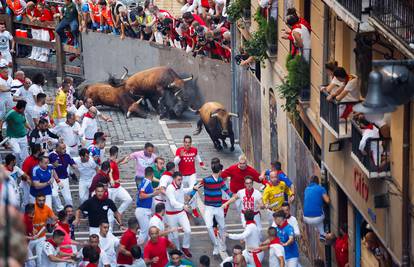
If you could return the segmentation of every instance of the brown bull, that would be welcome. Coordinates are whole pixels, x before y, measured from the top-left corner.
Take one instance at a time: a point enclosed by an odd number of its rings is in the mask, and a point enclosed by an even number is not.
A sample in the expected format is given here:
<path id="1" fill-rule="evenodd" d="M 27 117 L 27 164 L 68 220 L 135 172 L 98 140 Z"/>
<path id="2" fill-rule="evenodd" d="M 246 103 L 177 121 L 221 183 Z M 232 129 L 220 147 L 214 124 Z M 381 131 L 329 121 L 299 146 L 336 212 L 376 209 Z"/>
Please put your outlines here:
<path id="1" fill-rule="evenodd" d="M 197 135 L 201 132 L 203 124 L 213 142 L 214 146 L 217 150 L 221 150 L 228 147 L 225 141 L 226 137 L 230 138 L 231 145 L 230 150 L 234 152 L 234 133 L 232 127 L 231 117 L 238 117 L 238 115 L 233 113 L 228 112 L 221 103 L 215 102 L 207 102 L 196 112 L 199 114 L 200 118 L 197 124 L 197 131 L 193 134 Z M 221 144 L 220 139 L 222 140 L 223 146 Z"/>
<path id="2" fill-rule="evenodd" d="M 176 95 L 181 93 L 185 88 L 185 82 L 189 81 L 193 78 L 192 76 L 184 79 L 180 78 L 176 72 L 169 67 L 161 66 L 163 67 L 156 67 L 152 68 L 142 71 L 138 72 L 126 79 L 123 83 L 123 85 L 127 91 L 134 95 L 144 96 L 150 100 L 153 107 L 156 109 L 158 108 L 158 101 L 161 96 L 163 96 L 164 90 L 170 90 Z"/>
<path id="3" fill-rule="evenodd" d="M 139 103 L 144 99 L 140 98 L 137 102 L 133 99 L 128 90 L 126 90 L 124 86 L 118 87 L 114 87 L 108 84 L 104 83 L 97 83 L 95 84 L 87 85 L 83 92 L 84 99 L 88 98 L 92 99 L 95 105 L 103 105 L 115 107 L 120 108 L 128 117 L 132 114 L 136 114 L 140 117 L 146 118 L 146 114 L 140 109 Z"/>

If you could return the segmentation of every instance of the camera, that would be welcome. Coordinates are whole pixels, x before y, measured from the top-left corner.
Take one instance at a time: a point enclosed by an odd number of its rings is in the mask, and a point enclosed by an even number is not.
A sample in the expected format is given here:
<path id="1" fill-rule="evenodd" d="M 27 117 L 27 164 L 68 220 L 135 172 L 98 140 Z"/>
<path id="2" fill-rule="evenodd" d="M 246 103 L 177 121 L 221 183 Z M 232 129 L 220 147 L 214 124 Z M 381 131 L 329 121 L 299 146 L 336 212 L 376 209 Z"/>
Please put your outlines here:
<path id="1" fill-rule="evenodd" d="M 222 45 L 229 46 L 230 45 L 230 41 L 226 40 L 223 40 L 222 43 Z"/>
<path id="2" fill-rule="evenodd" d="M 206 38 L 203 36 L 199 36 L 198 38 L 198 42 L 203 43 L 207 42 L 206 41 Z"/>
<path id="3" fill-rule="evenodd" d="M 234 57 L 234 58 L 237 65 L 240 65 L 241 63 L 241 61 L 246 60 L 248 59 L 248 55 L 240 54 L 239 54 Z"/>
<path id="4" fill-rule="evenodd" d="M 184 41 L 185 39 L 183 36 L 179 35 L 177 35 L 175 39 L 177 41 Z"/>

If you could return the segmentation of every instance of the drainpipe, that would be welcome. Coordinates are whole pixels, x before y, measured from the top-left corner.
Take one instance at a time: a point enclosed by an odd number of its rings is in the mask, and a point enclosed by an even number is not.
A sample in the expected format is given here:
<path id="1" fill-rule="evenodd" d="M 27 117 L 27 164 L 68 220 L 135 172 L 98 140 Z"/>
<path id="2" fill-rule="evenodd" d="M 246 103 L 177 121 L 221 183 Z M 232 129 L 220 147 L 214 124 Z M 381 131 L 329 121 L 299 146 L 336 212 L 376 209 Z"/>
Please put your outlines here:
<path id="1" fill-rule="evenodd" d="M 237 49 L 237 34 L 236 32 L 237 28 L 235 23 L 232 23 L 230 28 L 231 34 L 231 75 L 232 83 L 231 81 L 232 103 L 232 112 L 238 114 L 239 110 L 238 109 L 238 100 L 237 79 L 237 66 L 234 57 L 236 53 Z M 239 131 L 239 119 L 235 120 L 234 119 L 233 128 L 234 126 L 235 139 L 239 139 L 240 134 Z M 243 116 L 239 116 L 240 119 Z"/>
<path id="2" fill-rule="evenodd" d="M 410 173 L 410 147 L 411 125 L 411 102 L 404 105 L 403 145 L 403 154 L 402 187 L 402 247 L 402 267 L 410 267 L 410 245 L 411 240 L 410 231 L 410 218 L 411 212 L 409 190 L 410 183 L 409 179 Z"/>

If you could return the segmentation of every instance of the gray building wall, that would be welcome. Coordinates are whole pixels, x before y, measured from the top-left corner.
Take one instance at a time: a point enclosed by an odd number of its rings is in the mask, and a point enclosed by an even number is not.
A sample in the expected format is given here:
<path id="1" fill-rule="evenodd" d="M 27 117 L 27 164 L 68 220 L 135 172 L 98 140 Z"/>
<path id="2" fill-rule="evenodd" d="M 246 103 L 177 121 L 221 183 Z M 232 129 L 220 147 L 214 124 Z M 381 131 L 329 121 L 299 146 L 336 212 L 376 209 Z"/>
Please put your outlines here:
<path id="1" fill-rule="evenodd" d="M 123 72 L 123 66 L 127 67 L 130 74 L 153 67 L 160 66 L 168 66 L 172 68 L 182 77 L 187 77 L 192 74 L 194 78 L 192 82 L 196 90 L 195 103 L 195 107 L 199 107 L 203 103 L 209 101 L 216 101 L 220 102 L 229 110 L 231 110 L 231 71 L 230 64 L 221 61 L 203 57 L 194 58 L 190 52 L 190 54 L 175 48 L 165 47 L 145 41 L 127 38 L 121 41 L 119 37 L 107 34 L 90 32 L 86 34 L 82 33 L 82 38 L 84 70 L 85 79 L 89 82 L 103 81 L 107 79 L 109 73 L 116 74 L 118 78 Z"/>

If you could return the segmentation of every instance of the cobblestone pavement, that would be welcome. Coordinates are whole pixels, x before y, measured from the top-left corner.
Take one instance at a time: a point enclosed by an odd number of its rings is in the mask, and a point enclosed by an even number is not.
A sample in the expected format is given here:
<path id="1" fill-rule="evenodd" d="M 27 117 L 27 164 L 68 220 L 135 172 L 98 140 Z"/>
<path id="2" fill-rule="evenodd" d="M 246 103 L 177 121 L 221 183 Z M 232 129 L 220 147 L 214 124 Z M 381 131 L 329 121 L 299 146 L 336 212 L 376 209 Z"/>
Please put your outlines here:
<path id="1" fill-rule="evenodd" d="M 146 119 L 136 118 L 126 119 L 121 112 L 103 107 L 97 108 L 105 114 L 111 116 L 113 122 L 100 122 L 100 129 L 109 135 L 108 142 L 106 148 L 106 154 L 111 145 L 117 145 L 120 149 L 120 157 L 127 155 L 134 151 L 141 150 L 146 142 L 152 142 L 155 146 L 155 153 L 160 156 L 164 157 L 167 161 L 173 159 L 176 147 L 182 146 L 182 139 L 184 135 L 188 134 L 192 135 L 196 128 L 196 124 L 198 117 L 188 112 L 185 117 L 177 121 L 173 120 L 163 121 L 159 121 L 157 116 L 152 116 Z M 206 171 L 199 168 L 197 170 L 199 177 L 204 177 L 210 174 L 209 167 L 211 158 L 216 157 L 220 158 L 225 168 L 236 162 L 241 152 L 238 145 L 233 153 L 228 150 L 217 152 L 214 148 L 212 143 L 204 129 L 201 134 L 193 137 L 193 145 L 198 148 L 201 157 L 208 167 Z M 203 220 L 198 220 L 197 222 L 191 221 L 192 229 L 191 250 L 194 263 L 198 263 L 199 257 L 204 254 L 209 255 L 212 261 L 212 266 L 219 266 L 222 257 L 226 255 L 212 257 L 213 248 L 206 229 Z M 122 185 L 128 190 L 134 201 L 123 216 L 125 222 L 130 216 L 134 216 L 135 204 L 137 190 L 133 179 L 135 171 L 134 166 L 134 161 L 128 163 L 120 167 Z M 240 217 L 236 212 L 235 208 L 231 207 L 226 218 L 227 232 L 234 233 L 242 232 L 242 226 L 240 222 Z M 82 240 L 87 239 L 87 223 L 85 219 L 77 230 L 76 238 Z M 78 185 L 72 184 L 71 189 L 74 199 L 75 208 L 79 205 L 78 200 Z M 231 249 L 236 243 L 236 241 L 227 240 L 228 253 L 231 253 Z M 116 227 L 114 233 L 119 234 Z"/>

